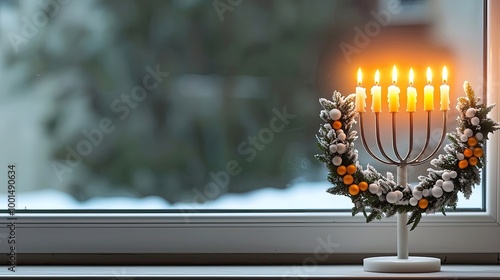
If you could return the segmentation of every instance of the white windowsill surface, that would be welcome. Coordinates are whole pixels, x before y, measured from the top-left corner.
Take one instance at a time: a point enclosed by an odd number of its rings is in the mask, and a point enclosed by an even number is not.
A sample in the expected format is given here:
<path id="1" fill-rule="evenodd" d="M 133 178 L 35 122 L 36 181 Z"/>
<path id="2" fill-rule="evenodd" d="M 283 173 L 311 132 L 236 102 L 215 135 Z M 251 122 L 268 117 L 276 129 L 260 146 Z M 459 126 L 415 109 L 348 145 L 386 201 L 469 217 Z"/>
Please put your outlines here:
<path id="1" fill-rule="evenodd" d="M 258 278 L 267 279 L 335 279 L 345 278 L 380 279 L 402 278 L 421 279 L 500 279 L 500 265 L 443 265 L 440 272 L 411 274 L 389 273 L 378 273 L 364 272 L 361 265 L 335 265 L 301 266 L 295 266 L 22 266 L 16 267 L 16 272 L 9 271 L 7 266 L 0 266 L 0 278 L 33 278 L 46 277 L 51 279 L 64 278 L 77 278 L 81 277 L 90 278 L 125 279 L 138 279 L 171 278 L 196 279 L 205 278 L 220 279 L 229 278 L 254 279 Z"/>

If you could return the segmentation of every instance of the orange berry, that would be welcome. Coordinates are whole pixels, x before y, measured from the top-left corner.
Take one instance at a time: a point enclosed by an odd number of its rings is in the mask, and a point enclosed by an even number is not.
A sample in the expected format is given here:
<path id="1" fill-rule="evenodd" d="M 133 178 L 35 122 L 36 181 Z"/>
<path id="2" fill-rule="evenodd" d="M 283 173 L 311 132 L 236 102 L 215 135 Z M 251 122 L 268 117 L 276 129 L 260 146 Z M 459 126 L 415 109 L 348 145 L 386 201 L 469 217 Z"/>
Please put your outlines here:
<path id="1" fill-rule="evenodd" d="M 343 178 L 343 180 L 344 184 L 349 185 L 353 183 L 354 181 L 354 179 L 352 175 L 345 175 Z"/>
<path id="2" fill-rule="evenodd" d="M 479 160 L 475 157 L 470 157 L 468 161 L 470 165 L 474 166 L 477 165 L 478 161 Z"/>
<path id="3" fill-rule="evenodd" d="M 473 151 L 469 148 L 466 148 L 463 153 L 466 158 L 467 156 L 467 158 L 472 156 L 473 155 Z"/>
<path id="4" fill-rule="evenodd" d="M 358 186 L 360 190 L 361 191 L 365 191 L 367 190 L 369 186 L 367 182 L 363 181 L 359 183 Z"/>
<path id="5" fill-rule="evenodd" d="M 423 197 L 420 201 L 419 199 L 418 206 L 422 209 L 424 209 L 428 207 L 428 200 L 424 198 Z"/>
<path id="6" fill-rule="evenodd" d="M 460 169 L 464 169 L 468 167 L 468 162 L 465 158 L 464 160 L 460 160 L 458 164 L 458 165 Z"/>
<path id="7" fill-rule="evenodd" d="M 341 165 L 341 167 L 340 165 L 337 169 L 337 174 L 341 176 L 345 175 L 347 171 L 345 170 L 347 170 L 346 167 Z"/>
<path id="8" fill-rule="evenodd" d="M 477 139 L 474 137 L 469 137 L 468 141 L 467 142 L 469 146 L 473 147 L 477 145 Z"/>
<path id="9" fill-rule="evenodd" d="M 350 195 L 354 196 L 358 194 L 359 194 L 360 189 L 359 189 L 358 185 L 354 184 L 353 184 L 349 186 L 349 191 L 348 189 Z"/>
<path id="10" fill-rule="evenodd" d="M 341 122 L 337 120 L 338 121 L 334 121 L 332 126 L 334 126 L 332 127 L 336 130 L 341 129 L 342 125 L 342 124 Z"/>
<path id="11" fill-rule="evenodd" d="M 351 164 L 352 165 L 347 166 L 347 173 L 352 175 L 353 174 L 357 171 L 355 170 L 357 170 L 355 165 Z"/>
<path id="12" fill-rule="evenodd" d="M 473 153 L 475 157 L 479 157 L 478 158 L 483 156 L 483 149 L 478 147 L 476 149 L 475 147 Z"/>

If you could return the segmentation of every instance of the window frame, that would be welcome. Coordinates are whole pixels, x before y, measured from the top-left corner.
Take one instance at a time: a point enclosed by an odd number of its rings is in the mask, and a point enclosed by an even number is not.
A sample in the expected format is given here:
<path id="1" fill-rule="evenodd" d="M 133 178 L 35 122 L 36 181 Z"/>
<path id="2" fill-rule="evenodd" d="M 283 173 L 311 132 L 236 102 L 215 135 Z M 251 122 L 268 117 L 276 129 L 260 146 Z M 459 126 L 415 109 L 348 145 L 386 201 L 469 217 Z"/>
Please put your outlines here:
<path id="1" fill-rule="evenodd" d="M 187 253 L 195 254 L 244 253 L 252 254 L 303 253 L 396 253 L 396 232 L 395 217 L 367 224 L 361 214 L 352 218 L 349 213 L 176 213 L 140 214 L 46 214 L 22 213 L 16 214 L 17 254 L 133 254 L 162 253 L 166 254 Z M 500 144 L 498 133 L 490 137 L 487 154 L 488 162 L 485 173 L 487 198 L 485 212 L 470 212 L 450 213 L 445 217 L 440 214 L 425 216 L 416 230 L 410 233 L 410 254 L 429 253 L 500 253 L 500 182 L 497 178 L 499 172 Z M 485 1 L 486 38 L 486 64 L 487 86 L 495 86 L 494 91 L 499 91 L 500 71 L 500 1 Z M 488 104 L 499 103 L 498 95 L 490 90 L 487 97 Z M 500 121 L 499 109 L 495 108 L 489 117 Z M 0 249 L 7 251 L 8 242 L 0 242 Z M 1 214 L 2 224 L 8 224 L 7 215 Z M 6 239 L 5 235 L 0 235 L 0 239 Z"/>

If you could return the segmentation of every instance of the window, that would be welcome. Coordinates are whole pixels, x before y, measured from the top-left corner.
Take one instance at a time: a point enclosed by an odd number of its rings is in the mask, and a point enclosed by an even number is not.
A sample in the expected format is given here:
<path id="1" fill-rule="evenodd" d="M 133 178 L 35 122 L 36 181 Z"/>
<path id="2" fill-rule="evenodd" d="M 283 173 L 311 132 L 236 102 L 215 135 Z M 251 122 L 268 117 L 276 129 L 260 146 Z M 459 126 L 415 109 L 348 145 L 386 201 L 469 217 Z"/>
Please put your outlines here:
<path id="1" fill-rule="evenodd" d="M 455 95 L 461 92 L 461 82 L 468 77 L 476 88 L 483 83 L 483 52 L 481 2 L 467 1 L 449 8 L 449 2 L 407 1 L 392 7 L 394 1 L 363 2 L 337 1 L 247 2 L 225 10 L 219 1 L 149 1 L 147 5 L 129 0 L 117 2 L 96 1 L 84 3 L 16 1 L 4 2 L 2 6 L 4 27 L 7 35 L 4 67 L 11 77 L 5 83 L 8 90 L 4 103 L 9 108 L 5 123 L 23 122 L 23 128 L 12 130 L 5 139 L 5 158 L 18 164 L 22 177 L 18 182 L 20 209 L 108 210 L 233 209 L 325 209 L 348 210 L 352 205 L 348 198 L 323 194 L 329 186 L 324 166 L 312 157 L 317 151 L 314 137 L 318 125 L 319 97 L 329 97 L 335 88 L 346 94 L 353 92 L 355 68 L 362 67 L 366 74 L 365 84 L 370 85 L 375 68 L 382 70 L 382 85 L 389 84 L 390 69 L 395 62 L 403 74 L 411 65 L 417 73 L 416 87 L 423 88 L 425 67 L 430 66 L 436 71 L 446 63 L 451 72 L 449 82 Z M 461 203 L 484 209 L 482 188 L 477 188 L 472 199 Z M 424 174 L 428 164 L 410 169 L 410 181 L 416 182 L 416 174 Z M 361 163 L 365 165 L 374 161 L 360 148 Z M 375 163 L 380 172 L 395 170 Z M 401 75 L 399 85 L 405 86 L 407 75 Z M 452 127 L 456 115 L 452 109 L 449 119 Z M 466 23 L 460 19 L 473 15 Z M 425 133 L 420 127 L 415 134 Z M 11 149 L 16 144 L 25 148 Z M 19 108 L 30 108 L 29 113 Z"/>
<path id="2" fill-rule="evenodd" d="M 350 217 L 350 213 L 310 212 L 242 212 L 238 213 L 216 212 L 200 212 L 160 213 L 153 211 L 149 213 L 72 213 L 18 213 L 19 253 L 59 253 L 63 254 L 86 253 L 290 253 L 314 253 L 317 247 L 323 252 L 348 253 L 394 253 L 396 245 L 395 238 L 396 230 L 392 219 L 366 225 L 362 216 Z M 500 253 L 500 234 L 498 201 L 500 196 L 497 180 L 499 152 L 497 135 L 491 137 L 488 149 L 488 168 L 485 173 L 487 198 L 486 212 L 474 213 L 450 213 L 447 218 L 440 215 L 428 216 L 411 236 L 410 253 Z M 498 14 L 500 6 L 496 1 L 487 1 L 485 5 L 487 26 L 486 31 L 486 61 L 485 70 L 487 81 L 485 85 L 489 89 L 487 98 L 490 103 L 498 103 L 499 59 L 499 42 L 498 36 L 500 21 Z M 500 119 L 497 108 L 492 114 L 493 119 Z M 78 114 L 77 108 L 66 108 L 71 112 Z M 104 122 L 101 127 L 109 129 L 109 123 Z M 467 238 L 467 245 L 463 241 L 468 236 L 477 236 L 473 239 Z M 436 238 L 436 236 L 453 236 L 453 238 Z M 110 96 L 111 104 L 114 98 Z"/>

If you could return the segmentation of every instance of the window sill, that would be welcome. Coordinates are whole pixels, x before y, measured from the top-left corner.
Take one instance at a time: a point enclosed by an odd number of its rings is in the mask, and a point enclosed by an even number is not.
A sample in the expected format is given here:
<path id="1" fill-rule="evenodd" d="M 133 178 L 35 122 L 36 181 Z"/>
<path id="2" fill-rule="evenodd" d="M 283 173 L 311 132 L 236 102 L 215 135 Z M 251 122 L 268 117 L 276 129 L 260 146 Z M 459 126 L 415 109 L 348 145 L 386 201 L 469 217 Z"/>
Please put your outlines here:
<path id="1" fill-rule="evenodd" d="M 361 265 L 321 265 L 317 266 L 23 266 L 17 267 L 15 273 L 8 270 L 6 266 L 0 267 L 0 276 L 11 278 L 35 278 L 46 277 L 50 279 L 63 277 L 76 279 L 80 278 L 130 279 L 139 280 L 137 279 L 168 278 L 197 279 L 203 278 L 260 279 L 333 279 L 349 278 L 354 279 L 358 278 L 369 279 L 393 279 L 411 276 L 412 279 L 498 279 L 500 275 L 500 265 L 443 265 L 440 272 L 412 274 L 387 273 L 378 273 L 364 272 Z"/>

